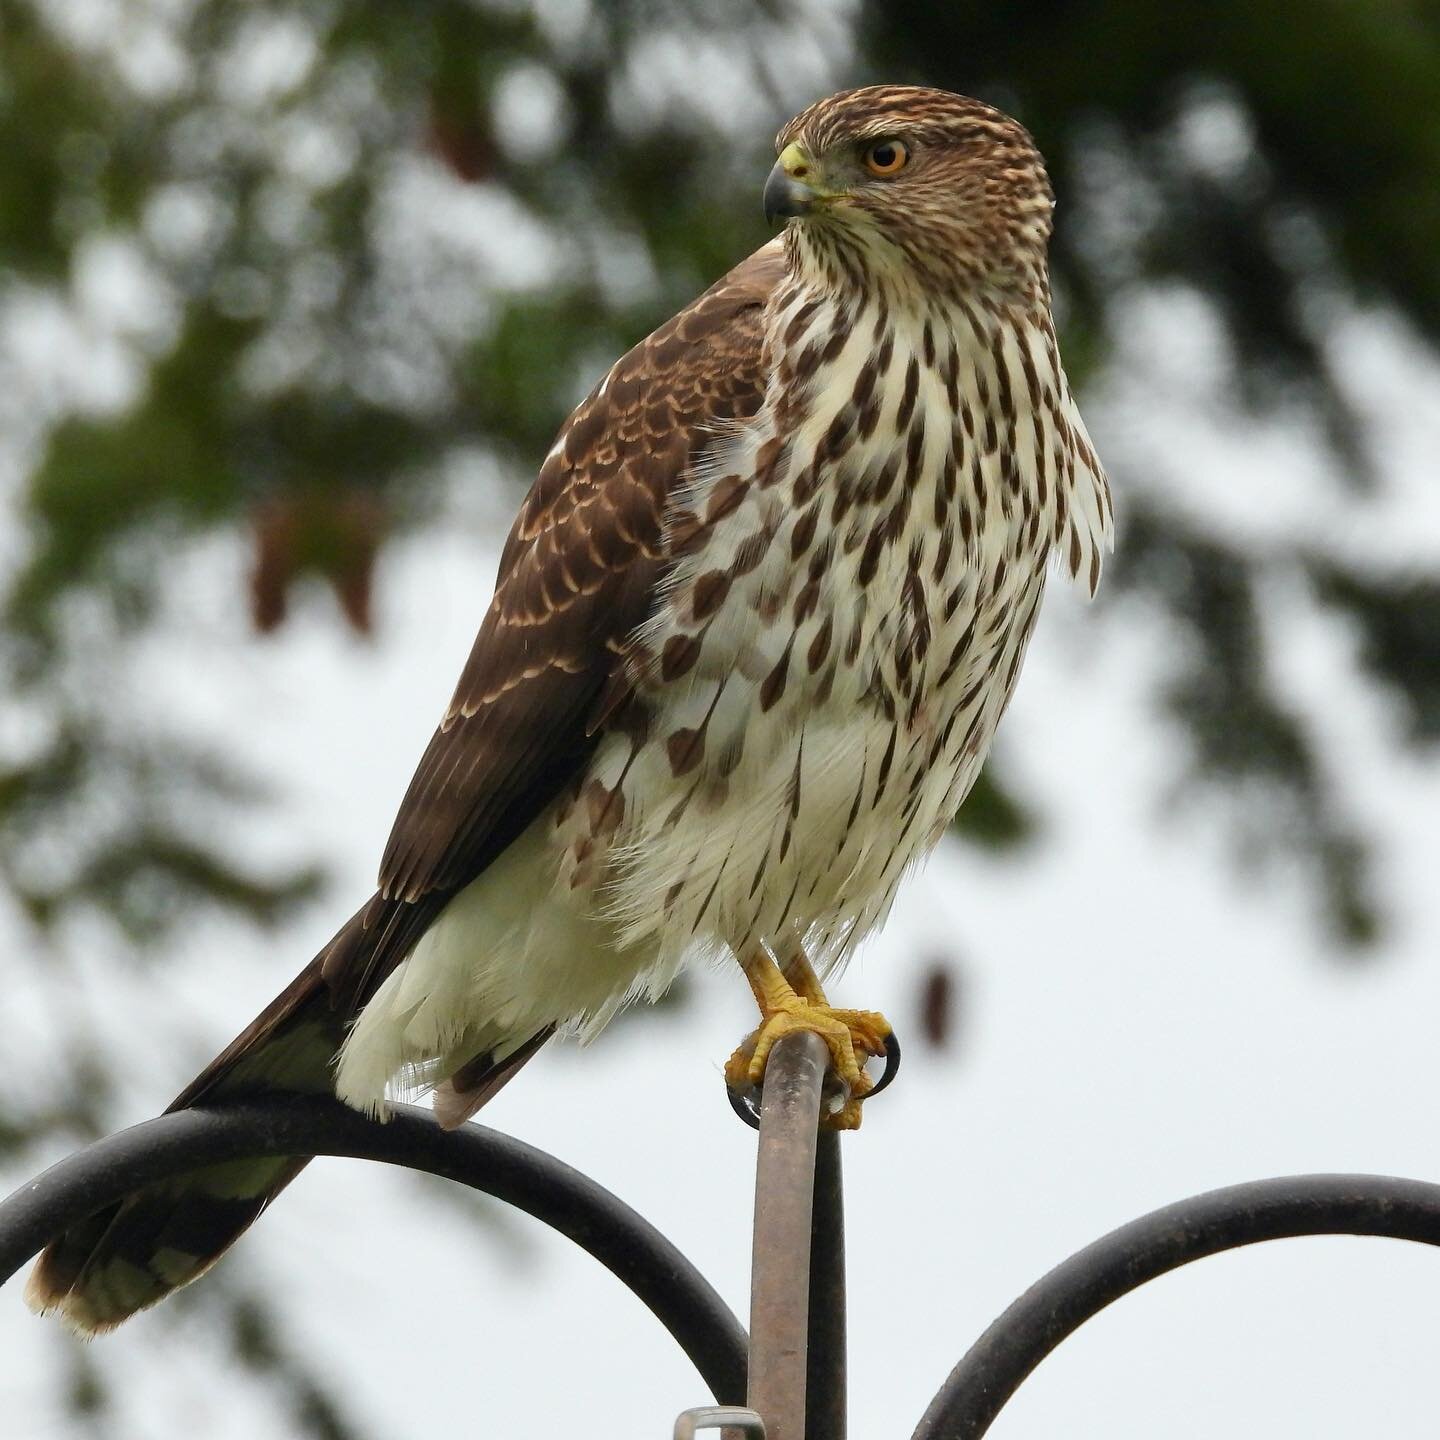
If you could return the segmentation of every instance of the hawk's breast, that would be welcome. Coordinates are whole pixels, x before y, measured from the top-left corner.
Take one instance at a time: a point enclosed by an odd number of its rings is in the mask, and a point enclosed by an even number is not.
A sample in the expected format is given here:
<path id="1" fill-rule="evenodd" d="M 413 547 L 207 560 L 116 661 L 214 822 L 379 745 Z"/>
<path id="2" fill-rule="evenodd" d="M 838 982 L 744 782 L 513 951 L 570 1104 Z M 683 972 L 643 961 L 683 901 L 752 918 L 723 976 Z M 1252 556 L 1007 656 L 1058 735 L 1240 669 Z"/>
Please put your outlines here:
<path id="1" fill-rule="evenodd" d="M 668 516 L 673 569 L 635 647 L 636 702 L 595 758 L 573 818 L 571 881 L 596 885 L 628 944 L 654 943 L 667 966 L 696 941 L 739 950 L 803 935 L 817 963 L 834 962 L 884 915 L 904 868 L 937 840 L 974 779 L 1011 691 L 1042 594 L 1047 555 L 1066 533 L 1075 441 L 1058 403 L 1065 389 L 1049 331 L 937 310 L 871 306 L 854 315 L 794 288 L 780 293 L 770 320 L 772 380 L 757 418 L 713 447 Z"/>

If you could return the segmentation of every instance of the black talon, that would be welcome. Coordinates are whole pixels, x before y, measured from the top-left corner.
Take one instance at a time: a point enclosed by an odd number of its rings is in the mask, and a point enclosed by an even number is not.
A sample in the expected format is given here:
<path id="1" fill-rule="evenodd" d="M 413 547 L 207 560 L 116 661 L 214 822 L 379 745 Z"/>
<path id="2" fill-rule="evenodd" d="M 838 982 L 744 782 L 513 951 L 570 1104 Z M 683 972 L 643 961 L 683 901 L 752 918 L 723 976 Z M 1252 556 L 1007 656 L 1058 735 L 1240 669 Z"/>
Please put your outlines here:
<path id="1" fill-rule="evenodd" d="M 901 1047 L 897 1037 L 893 1032 L 886 1037 L 885 1046 L 886 1065 L 879 1080 L 864 1098 L 868 1100 L 879 1094 L 891 1084 L 900 1067 L 901 1055 Z"/>
<path id="2" fill-rule="evenodd" d="M 758 1091 L 753 1088 L 740 1095 L 726 1084 L 726 1092 L 731 1108 L 749 1127 L 758 1131 L 760 1127 L 760 1111 L 752 1096 L 758 1096 Z"/>

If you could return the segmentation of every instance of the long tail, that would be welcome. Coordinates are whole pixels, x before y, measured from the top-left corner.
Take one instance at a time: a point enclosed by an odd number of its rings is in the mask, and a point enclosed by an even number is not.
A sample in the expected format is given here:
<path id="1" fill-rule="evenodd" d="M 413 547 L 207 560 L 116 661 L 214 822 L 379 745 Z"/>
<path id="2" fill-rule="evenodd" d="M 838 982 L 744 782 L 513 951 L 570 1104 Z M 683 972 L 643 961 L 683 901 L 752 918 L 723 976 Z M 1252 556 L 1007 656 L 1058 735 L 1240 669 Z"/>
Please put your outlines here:
<path id="1" fill-rule="evenodd" d="M 276 1157 L 211 1166 L 134 1193 L 62 1234 L 42 1252 L 29 1278 L 24 1298 L 36 1312 L 54 1312 L 73 1328 L 88 1335 L 106 1331 L 206 1272 L 304 1167 L 309 1157 Z M 314 962 L 168 1107 L 171 1112 L 191 1105 L 279 1091 L 326 1093 L 331 1089 L 330 1064 L 343 1034 Z"/>
<path id="2" fill-rule="evenodd" d="M 40 1254 L 24 1292 L 27 1303 L 39 1313 L 52 1312 L 84 1335 L 104 1332 L 208 1271 L 302 1169 L 311 1157 L 272 1157 L 210 1166 L 136 1192 L 67 1231 Z M 340 943 L 353 947 L 361 928 L 359 915 L 174 1101 L 168 1110 L 276 1093 L 333 1094 L 334 1060 L 359 1001 L 338 1003 L 326 969 Z M 490 1098 L 543 1043 L 547 1030 L 498 1063 L 482 1055 L 460 1069 L 436 1099 L 443 1123 L 457 1124 Z"/>

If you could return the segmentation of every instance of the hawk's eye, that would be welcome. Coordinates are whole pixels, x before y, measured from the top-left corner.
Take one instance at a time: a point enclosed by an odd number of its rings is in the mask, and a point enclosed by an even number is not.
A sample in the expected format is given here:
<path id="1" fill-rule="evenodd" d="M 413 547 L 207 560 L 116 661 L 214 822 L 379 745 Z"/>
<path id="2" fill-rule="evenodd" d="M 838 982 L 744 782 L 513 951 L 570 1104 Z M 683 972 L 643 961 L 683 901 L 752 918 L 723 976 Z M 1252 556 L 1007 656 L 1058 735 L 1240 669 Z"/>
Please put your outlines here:
<path id="1" fill-rule="evenodd" d="M 888 178 L 903 170 L 909 159 L 908 147 L 900 140 L 884 140 L 871 145 L 864 154 L 864 164 L 870 173 L 878 177 Z"/>

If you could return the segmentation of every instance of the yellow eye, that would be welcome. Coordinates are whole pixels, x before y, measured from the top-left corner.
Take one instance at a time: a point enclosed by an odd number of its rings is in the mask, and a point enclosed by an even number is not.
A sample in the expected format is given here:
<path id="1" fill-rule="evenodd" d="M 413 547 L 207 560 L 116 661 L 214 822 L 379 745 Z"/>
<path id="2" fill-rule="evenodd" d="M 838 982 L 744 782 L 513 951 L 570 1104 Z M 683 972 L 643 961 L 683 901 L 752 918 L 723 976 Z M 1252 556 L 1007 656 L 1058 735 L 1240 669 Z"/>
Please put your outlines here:
<path id="1" fill-rule="evenodd" d="M 869 147 L 864 156 L 864 165 L 870 173 L 878 177 L 887 178 L 896 174 L 903 170 L 909 159 L 908 147 L 900 140 L 883 140 Z"/>

